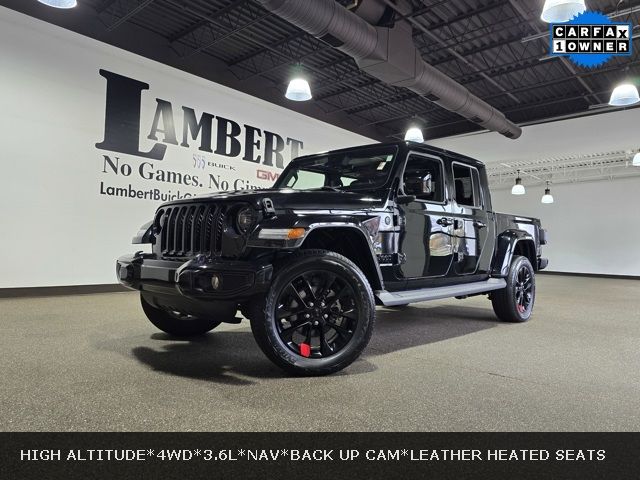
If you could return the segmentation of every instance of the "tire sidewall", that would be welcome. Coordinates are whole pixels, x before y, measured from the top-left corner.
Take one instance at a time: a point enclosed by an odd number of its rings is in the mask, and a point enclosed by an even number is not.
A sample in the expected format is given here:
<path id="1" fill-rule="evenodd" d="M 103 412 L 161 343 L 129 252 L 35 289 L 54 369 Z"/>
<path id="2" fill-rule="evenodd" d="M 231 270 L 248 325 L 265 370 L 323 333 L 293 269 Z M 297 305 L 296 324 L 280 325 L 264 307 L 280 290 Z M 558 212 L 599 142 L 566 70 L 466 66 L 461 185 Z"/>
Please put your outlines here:
<path id="1" fill-rule="evenodd" d="M 299 258 L 296 262 L 281 269 L 278 273 L 267 295 L 264 310 L 264 316 L 257 321 L 263 330 L 266 346 L 272 353 L 266 352 L 274 361 L 287 369 L 309 374 L 338 370 L 351 363 L 358 357 L 370 338 L 372 332 L 375 314 L 375 306 L 369 285 L 363 273 L 353 264 L 347 260 L 327 252 L 322 254 Z M 354 292 L 356 305 L 361 314 L 354 334 L 347 344 L 337 353 L 327 358 L 307 358 L 292 351 L 279 336 L 275 311 L 277 307 L 277 302 L 282 292 L 291 281 L 302 274 L 314 270 L 329 271 L 340 276 L 349 283 Z"/>

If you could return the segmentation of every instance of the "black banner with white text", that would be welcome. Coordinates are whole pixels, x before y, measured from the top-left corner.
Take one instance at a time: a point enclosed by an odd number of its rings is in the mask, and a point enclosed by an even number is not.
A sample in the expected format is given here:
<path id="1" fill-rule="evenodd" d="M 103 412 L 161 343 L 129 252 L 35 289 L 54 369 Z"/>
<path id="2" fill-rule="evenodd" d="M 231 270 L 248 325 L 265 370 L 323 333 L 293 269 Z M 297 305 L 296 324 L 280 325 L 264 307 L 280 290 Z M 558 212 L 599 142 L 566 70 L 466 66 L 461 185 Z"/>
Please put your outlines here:
<path id="1" fill-rule="evenodd" d="M 209 433 L 2 433 L 1 437 L 1 479 L 80 478 L 231 478 L 412 478 L 555 478 L 570 479 L 637 478 L 640 470 L 640 434 L 597 433 Z"/>

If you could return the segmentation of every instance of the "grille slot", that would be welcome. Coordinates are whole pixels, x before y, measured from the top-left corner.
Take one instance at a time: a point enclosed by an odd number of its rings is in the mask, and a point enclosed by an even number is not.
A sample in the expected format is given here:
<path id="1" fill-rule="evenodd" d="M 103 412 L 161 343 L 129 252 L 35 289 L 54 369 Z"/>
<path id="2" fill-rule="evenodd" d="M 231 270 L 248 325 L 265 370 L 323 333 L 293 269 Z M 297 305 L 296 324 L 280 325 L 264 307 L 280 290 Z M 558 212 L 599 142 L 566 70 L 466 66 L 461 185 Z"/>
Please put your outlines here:
<path id="1" fill-rule="evenodd" d="M 195 205 L 181 205 L 170 207 L 158 212 L 157 221 L 161 231 L 160 237 L 162 257 L 188 257 L 200 254 L 220 255 L 222 247 L 222 239 L 225 223 L 227 209 L 225 205 L 206 204 L 197 204 Z"/>

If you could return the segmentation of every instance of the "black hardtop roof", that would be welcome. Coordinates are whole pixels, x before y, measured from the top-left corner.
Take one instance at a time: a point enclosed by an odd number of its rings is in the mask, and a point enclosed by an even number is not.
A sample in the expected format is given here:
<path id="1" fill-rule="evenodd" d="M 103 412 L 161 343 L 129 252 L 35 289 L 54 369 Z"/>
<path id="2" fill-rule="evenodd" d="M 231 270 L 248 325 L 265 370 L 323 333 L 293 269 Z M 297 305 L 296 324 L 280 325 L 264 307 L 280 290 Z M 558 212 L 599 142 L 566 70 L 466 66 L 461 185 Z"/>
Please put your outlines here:
<path id="1" fill-rule="evenodd" d="M 382 148 L 392 146 L 398 147 L 400 153 L 406 153 L 410 151 L 416 151 L 420 152 L 448 158 L 452 160 L 459 161 L 473 166 L 480 167 L 484 166 L 483 162 L 461 154 L 444 149 L 421 143 L 401 141 L 367 144 L 349 147 L 312 154 L 298 157 L 300 160 L 325 154 L 330 152 L 335 153 L 347 152 L 353 150 L 369 148 Z"/>

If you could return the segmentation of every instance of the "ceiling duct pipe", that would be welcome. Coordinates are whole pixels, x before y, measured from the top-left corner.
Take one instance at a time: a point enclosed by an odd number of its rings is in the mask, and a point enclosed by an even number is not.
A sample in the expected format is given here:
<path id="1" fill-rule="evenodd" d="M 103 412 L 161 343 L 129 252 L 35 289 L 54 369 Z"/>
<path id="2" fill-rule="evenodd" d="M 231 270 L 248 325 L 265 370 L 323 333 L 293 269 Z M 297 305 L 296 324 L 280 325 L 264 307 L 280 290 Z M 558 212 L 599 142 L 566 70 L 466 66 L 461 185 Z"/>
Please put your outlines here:
<path id="1" fill-rule="evenodd" d="M 379 1 L 355 0 L 352 4 L 347 6 L 347 9 L 353 12 L 357 15 L 365 20 L 372 25 L 380 25 L 383 19 L 384 18 L 393 13 L 385 4 Z"/>
<path id="2" fill-rule="evenodd" d="M 405 21 L 396 22 L 392 27 L 376 26 L 368 22 L 383 23 L 389 12 L 382 11 L 379 0 L 362 0 L 354 3 L 353 11 L 349 11 L 334 0 L 315 0 L 311 1 L 289 0 L 257 0 L 262 6 L 306 32 L 353 57 L 360 69 L 390 85 L 407 88 L 489 130 L 496 131 L 509 138 L 515 139 L 521 136 L 522 129 L 506 118 L 504 114 L 473 94 L 466 88 L 423 60 L 413 42 L 411 25 Z M 367 1 L 373 5 L 366 6 Z"/>

